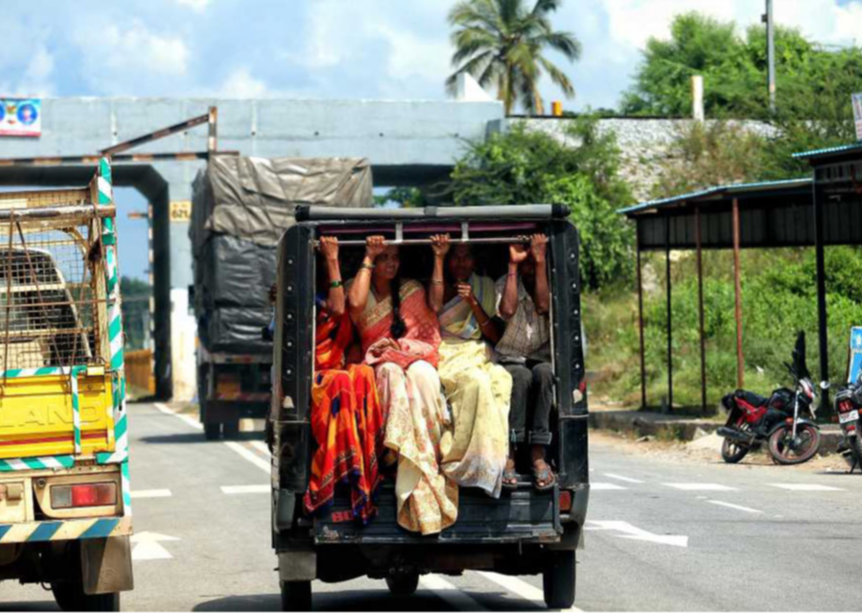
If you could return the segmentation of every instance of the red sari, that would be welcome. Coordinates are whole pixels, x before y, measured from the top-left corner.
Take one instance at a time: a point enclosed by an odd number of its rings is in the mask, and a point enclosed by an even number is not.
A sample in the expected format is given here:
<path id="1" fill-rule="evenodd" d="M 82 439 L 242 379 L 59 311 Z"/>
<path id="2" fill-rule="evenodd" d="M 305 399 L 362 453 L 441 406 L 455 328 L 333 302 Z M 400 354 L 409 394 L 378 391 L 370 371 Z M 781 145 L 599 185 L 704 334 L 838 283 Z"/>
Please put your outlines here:
<path id="1" fill-rule="evenodd" d="M 354 517 L 365 523 L 376 514 L 374 495 L 380 482 L 378 457 L 383 448 L 383 419 L 375 382 L 375 373 L 371 367 L 363 365 L 351 365 L 345 369 L 345 354 L 353 338 L 353 329 L 348 316 L 334 317 L 323 307 L 317 317 L 315 365 L 316 373 L 312 391 L 312 408 L 311 429 L 318 446 L 312 459 L 310 481 L 304 500 L 305 509 L 311 513 L 332 502 L 337 483 L 349 483 L 351 487 L 351 506 Z"/>

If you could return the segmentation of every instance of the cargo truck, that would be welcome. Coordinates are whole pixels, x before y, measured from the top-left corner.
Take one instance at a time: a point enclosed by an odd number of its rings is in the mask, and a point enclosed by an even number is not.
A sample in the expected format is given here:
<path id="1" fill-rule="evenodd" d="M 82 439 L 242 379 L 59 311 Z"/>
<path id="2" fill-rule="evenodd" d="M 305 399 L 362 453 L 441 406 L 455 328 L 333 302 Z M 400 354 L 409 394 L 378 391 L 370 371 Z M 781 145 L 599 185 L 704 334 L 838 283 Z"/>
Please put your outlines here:
<path id="1" fill-rule="evenodd" d="M 200 171 L 194 182 L 191 230 L 194 264 L 194 284 L 190 292 L 198 327 L 197 382 L 200 417 L 207 440 L 236 437 L 241 418 L 265 418 L 271 399 L 272 340 L 267 330 L 274 318 L 270 290 L 274 283 L 277 243 L 283 232 L 294 223 L 294 211 L 297 205 L 330 205 L 337 202 L 349 207 L 370 207 L 373 201 L 370 164 L 364 159 L 340 158 L 303 159 L 297 158 L 264 159 L 220 153 L 211 157 L 206 168 Z"/>
<path id="2" fill-rule="evenodd" d="M 363 576 L 385 580 L 393 594 L 412 594 L 422 573 L 460 574 L 466 570 L 482 570 L 514 575 L 542 574 L 545 600 L 550 608 L 569 608 L 575 600 L 575 551 L 581 542 L 589 496 L 587 429 L 588 417 L 580 304 L 579 240 L 565 206 L 529 205 L 382 210 L 357 210 L 302 207 L 296 212 L 297 224 L 286 231 L 279 250 L 273 396 L 270 419 L 273 436 L 272 501 L 273 525 L 272 544 L 276 552 L 283 610 L 309 610 L 312 603 L 312 581 L 339 582 Z M 313 514 L 305 512 L 302 498 L 308 486 L 314 441 L 311 430 L 312 384 L 314 377 L 315 325 L 316 265 L 315 242 L 326 236 L 338 237 L 343 278 L 348 280 L 359 268 L 367 235 L 383 235 L 390 244 L 400 245 L 401 276 L 427 282 L 431 269 L 429 236 L 446 232 L 454 243 L 469 242 L 486 275 L 504 275 L 510 242 L 523 242 L 525 234 L 544 233 L 549 237 L 548 259 L 551 296 L 552 363 L 555 376 L 554 408 L 550 425 L 554 439 L 547 455 L 559 478 L 552 491 L 537 491 L 525 474 L 517 489 L 494 498 L 475 488 L 460 488 L 457 521 L 437 535 L 424 536 L 404 530 L 396 521 L 396 490 L 392 478 L 385 480 L 377 493 L 378 515 L 365 525 L 352 514 L 349 489 L 337 490 L 332 504 Z"/>
<path id="3" fill-rule="evenodd" d="M 0 193 L 0 438 L 0 579 L 50 585 L 58 605 L 65 610 L 119 610 L 119 592 L 133 588 L 129 537 L 132 531 L 128 463 L 128 442 L 116 230 L 109 160 L 102 159 L 91 185 L 78 189 Z"/>

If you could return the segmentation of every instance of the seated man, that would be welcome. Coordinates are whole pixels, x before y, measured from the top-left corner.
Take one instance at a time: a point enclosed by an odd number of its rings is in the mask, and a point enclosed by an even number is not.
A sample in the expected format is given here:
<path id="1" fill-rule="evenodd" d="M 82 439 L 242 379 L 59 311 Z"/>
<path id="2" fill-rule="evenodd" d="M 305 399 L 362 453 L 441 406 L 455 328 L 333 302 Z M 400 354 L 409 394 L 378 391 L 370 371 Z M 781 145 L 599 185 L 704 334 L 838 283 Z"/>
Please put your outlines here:
<path id="1" fill-rule="evenodd" d="M 511 244 L 509 250 L 509 266 L 507 275 L 496 282 L 498 316 L 506 322 L 505 330 L 496 348 L 499 363 L 512 375 L 513 382 L 511 406 L 509 416 L 511 446 L 502 485 L 509 489 L 517 488 L 517 474 L 515 470 L 515 453 L 517 445 L 529 440 L 535 488 L 546 491 L 554 486 L 556 478 L 545 460 L 545 449 L 551 442 L 549 422 L 553 399 L 554 372 L 550 360 L 550 296 L 545 258 L 548 238 L 544 235 L 533 235 L 529 249 L 524 244 Z"/>

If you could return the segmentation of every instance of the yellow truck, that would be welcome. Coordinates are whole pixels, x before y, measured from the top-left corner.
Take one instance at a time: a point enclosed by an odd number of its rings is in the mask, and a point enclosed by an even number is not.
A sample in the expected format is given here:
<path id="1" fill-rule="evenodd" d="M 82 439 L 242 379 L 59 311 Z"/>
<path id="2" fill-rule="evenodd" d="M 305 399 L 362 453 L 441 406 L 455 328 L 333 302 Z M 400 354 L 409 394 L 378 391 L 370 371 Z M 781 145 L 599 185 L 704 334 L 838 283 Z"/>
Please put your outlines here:
<path id="1" fill-rule="evenodd" d="M 0 580 L 13 579 L 50 585 L 58 605 L 65 610 L 119 610 L 119 592 L 133 588 L 129 537 L 132 531 L 128 463 L 128 442 L 115 216 L 109 160 L 101 158 L 93 181 L 86 188 L 0 193 Z"/>

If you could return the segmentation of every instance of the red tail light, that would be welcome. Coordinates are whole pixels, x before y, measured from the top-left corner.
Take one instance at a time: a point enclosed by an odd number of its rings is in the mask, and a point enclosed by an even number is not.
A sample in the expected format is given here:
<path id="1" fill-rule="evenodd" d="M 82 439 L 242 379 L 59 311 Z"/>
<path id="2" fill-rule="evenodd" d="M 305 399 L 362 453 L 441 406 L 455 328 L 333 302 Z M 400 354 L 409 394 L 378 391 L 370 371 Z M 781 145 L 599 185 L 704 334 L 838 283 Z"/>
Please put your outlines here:
<path id="1" fill-rule="evenodd" d="M 56 486 L 51 486 L 51 504 L 54 509 L 101 506 L 111 506 L 117 503 L 117 491 L 116 484 L 112 482 L 106 483 L 83 484 Z"/>
<path id="2" fill-rule="evenodd" d="M 561 490 L 559 496 L 559 504 L 561 512 L 569 512 L 572 507 L 572 492 L 565 490 Z"/>

